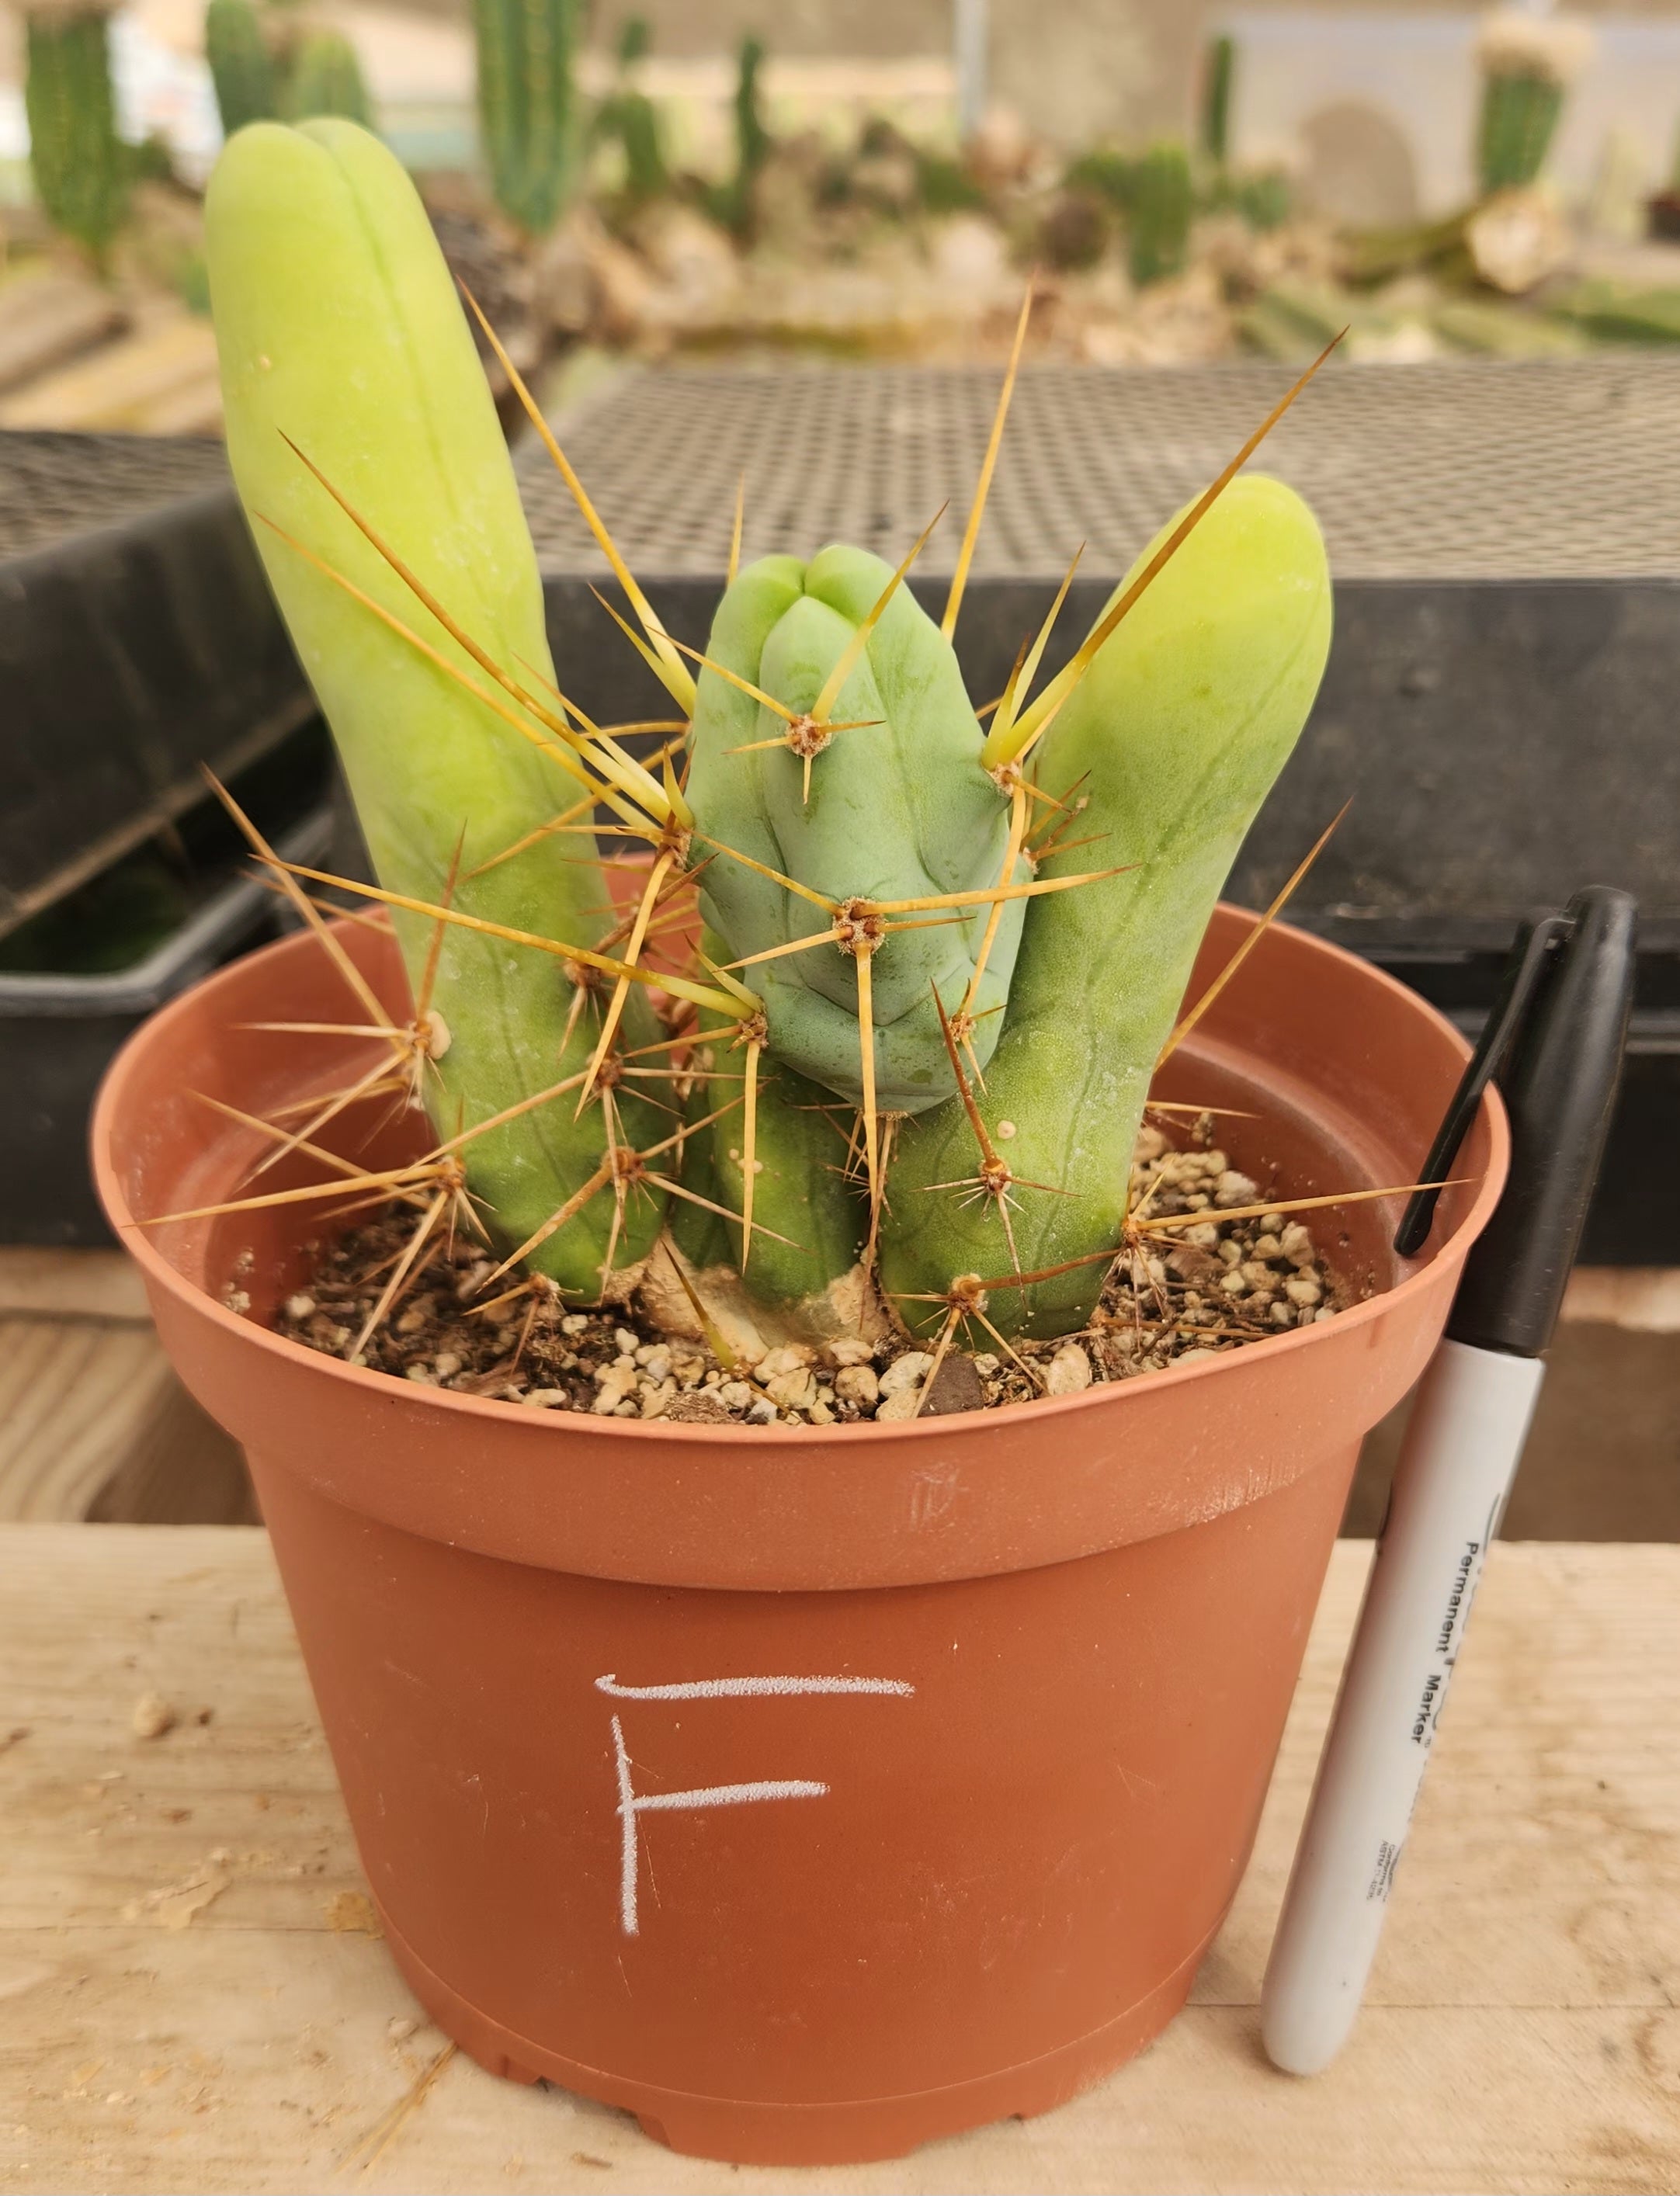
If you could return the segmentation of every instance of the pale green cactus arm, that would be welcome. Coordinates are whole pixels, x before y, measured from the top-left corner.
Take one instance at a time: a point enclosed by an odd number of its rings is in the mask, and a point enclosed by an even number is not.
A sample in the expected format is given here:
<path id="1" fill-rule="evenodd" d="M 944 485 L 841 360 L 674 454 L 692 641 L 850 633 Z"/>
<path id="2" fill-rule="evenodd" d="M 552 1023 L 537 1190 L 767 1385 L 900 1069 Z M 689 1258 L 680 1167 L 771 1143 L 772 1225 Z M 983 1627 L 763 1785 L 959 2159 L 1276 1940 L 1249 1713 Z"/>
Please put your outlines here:
<path id="1" fill-rule="evenodd" d="M 380 881 L 387 889 L 436 904 L 459 847 L 456 910 L 545 938 L 593 947 L 608 928 L 606 880 L 585 838 L 551 835 L 507 860 L 495 859 L 580 796 L 578 773 L 533 716 L 523 733 L 450 672 L 492 685 L 284 439 L 287 438 L 407 564 L 499 667 L 532 685 L 552 678 L 539 576 L 500 426 L 459 302 L 413 185 L 390 152 L 352 124 L 251 126 L 228 145 L 207 194 L 206 245 L 233 471 L 295 645 L 334 731 Z M 577 1014 L 574 983 L 564 961 L 450 923 L 441 935 L 432 1002 L 447 1042 L 426 1083 L 439 1134 L 453 1136 L 584 1070 L 600 1026 L 592 1000 Z M 465 1146 L 468 1185 L 504 1243 L 521 1245 L 599 1172 L 610 1141 L 640 1147 L 658 1141 L 667 1120 L 621 1085 L 611 1122 L 599 1099 L 578 1115 L 574 1089 Z M 642 1188 L 620 1203 L 609 1183 L 535 1252 L 531 1263 L 580 1296 L 599 1295 L 609 1247 L 620 1267 L 644 1257 L 660 1222 L 661 1201 Z M 431 921 L 398 911 L 396 928 L 417 991 L 435 934 Z M 631 1048 L 660 1035 L 640 989 L 628 999 L 622 1041 Z M 426 639 L 430 658 L 372 611 L 370 602 Z"/>
<path id="2" fill-rule="evenodd" d="M 1010 1177 L 1007 1230 L 1001 1196 L 931 1187 L 978 1180 L 983 1161 L 966 1112 L 953 1103 L 904 1125 L 892 1164 L 881 1232 L 882 1282 L 888 1292 L 943 1296 L 960 1275 L 992 1278 L 1092 1258 L 1028 1290 L 1005 1287 L 991 1294 L 988 1315 L 1004 1332 L 1055 1334 L 1085 1324 L 1105 1270 L 1097 1255 L 1121 1243 L 1131 1153 L 1156 1060 L 1171 1032 L 1208 918 L 1244 834 L 1303 727 L 1323 672 L 1330 633 L 1330 589 L 1322 539 L 1309 508 L 1286 486 L 1247 475 L 1226 489 L 1104 644 L 1043 739 L 1036 775 L 1053 794 L 1077 786 L 1086 799 L 1078 832 L 1104 834 L 1101 852 L 1127 871 L 1032 904 L 1012 987 L 1005 1028 L 976 1101 Z M 1086 849 L 1048 859 L 1046 875 L 1089 858 Z M 941 1307 L 906 1304 L 937 1322 Z"/>

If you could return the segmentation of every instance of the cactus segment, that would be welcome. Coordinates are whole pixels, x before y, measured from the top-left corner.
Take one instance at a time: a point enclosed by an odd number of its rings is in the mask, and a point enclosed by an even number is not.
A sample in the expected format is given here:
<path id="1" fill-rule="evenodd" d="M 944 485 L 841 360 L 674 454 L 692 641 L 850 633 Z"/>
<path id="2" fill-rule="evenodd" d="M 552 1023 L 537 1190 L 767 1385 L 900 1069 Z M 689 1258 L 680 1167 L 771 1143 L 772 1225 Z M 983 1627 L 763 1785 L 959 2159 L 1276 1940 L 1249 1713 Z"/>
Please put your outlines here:
<path id="1" fill-rule="evenodd" d="M 337 31 L 311 30 L 299 45 L 287 90 L 286 107 L 290 118 L 298 121 L 330 116 L 347 119 L 370 129 L 372 125 L 371 103 L 356 53 L 348 39 Z"/>
<path id="2" fill-rule="evenodd" d="M 578 137 L 573 70 L 577 0 L 473 0 L 477 56 L 477 96 L 481 144 L 497 204 L 526 234 L 537 238 L 551 231 L 565 206 L 575 176 Z"/>
<path id="3" fill-rule="evenodd" d="M 1539 69 L 1495 68 L 1485 78 L 1478 127 L 1477 161 L 1480 193 L 1483 197 L 1532 184 L 1541 172 L 1561 116 L 1565 95 L 1564 86 L 1555 77 Z"/>
<path id="4" fill-rule="evenodd" d="M 733 101 L 735 143 L 735 167 L 729 177 L 709 186 L 704 200 L 715 218 L 744 243 L 752 242 L 758 223 L 759 182 L 774 142 L 762 117 L 760 75 L 766 55 L 763 42 L 750 33 L 743 39 L 738 52 L 737 82 Z"/>
<path id="5" fill-rule="evenodd" d="M 279 107 L 274 64 L 259 15 L 251 0 L 209 0 L 205 19 L 205 49 L 223 134 L 228 136 L 252 121 L 276 119 Z"/>
<path id="6" fill-rule="evenodd" d="M 752 1146 L 754 1228 L 750 1254 L 743 1268 L 741 1227 L 699 1205 L 679 1199 L 671 1211 L 671 1234 L 694 1272 L 712 1277 L 705 1286 L 710 1299 L 725 1294 L 721 1277 L 737 1271 L 756 1325 L 782 1334 L 842 1332 L 869 1287 L 862 1270 L 870 1214 L 856 1175 L 860 1168 L 849 1107 L 785 1066 L 768 1066 L 757 1091 Z M 734 1213 L 746 1210 L 744 1111 L 734 1109 L 685 1140 L 683 1187 Z M 715 1039 L 690 1104 L 691 1118 L 698 1119 L 740 1090 L 744 1052 Z"/>
<path id="7" fill-rule="evenodd" d="M 1193 191 L 1188 156 L 1183 144 L 1168 142 L 1150 147 L 1135 165 L 1130 204 L 1128 253 L 1133 281 L 1142 286 L 1181 271 L 1186 261 L 1193 205 Z"/>
<path id="8" fill-rule="evenodd" d="M 1229 34 L 1220 34 L 1211 41 L 1205 55 L 1201 116 L 1202 151 L 1208 160 L 1216 168 L 1222 170 L 1228 164 L 1230 112 L 1235 66 L 1235 42 Z"/>
<path id="9" fill-rule="evenodd" d="M 959 1276 L 1032 1273 L 1118 1247 L 1125 1222 L 1131 1153 L 1151 1076 L 1174 1021 L 1208 918 L 1244 834 L 1305 724 L 1329 650 L 1331 596 L 1322 538 L 1307 506 L 1276 480 L 1251 474 L 1235 480 L 1109 637 L 1045 735 L 1036 775 L 1057 795 L 1083 781 L 1080 831 L 1104 835 L 1104 854 L 1138 865 L 1126 873 L 1031 904 L 1004 1030 L 976 1101 L 1016 1183 L 1012 1260 L 995 1199 L 936 1187 L 976 1179 L 976 1138 L 960 1103 L 905 1124 L 888 1177 L 889 1208 L 881 1222 L 882 1286 L 917 1315 L 916 1292 L 944 1297 Z M 1006 1333 L 1056 1334 L 1085 1325 L 1100 1288 L 1103 1264 L 1096 1261 L 1027 1288 L 994 1291 L 988 1314 Z M 1050 876 L 1088 858 L 1069 849 L 1042 864 Z M 920 1327 L 941 1317 L 936 1303 L 909 1320 Z"/>
<path id="10" fill-rule="evenodd" d="M 808 888 L 807 899 L 725 854 L 710 863 L 701 885 L 702 910 L 766 1004 L 771 1049 L 779 1061 L 856 1104 L 865 1097 L 859 1032 L 858 956 L 833 940 L 834 908 L 854 899 L 907 901 L 1028 881 L 1024 863 L 1004 880 L 1011 805 L 979 761 L 982 738 L 948 641 L 903 587 L 895 589 L 831 705 L 836 731 L 807 770 L 788 721 L 721 674 L 727 670 L 773 696 L 792 718 L 806 721 L 894 575 L 880 559 L 857 549 L 828 547 L 806 566 L 788 557 L 767 558 L 746 568 L 724 596 L 711 635 L 694 711 L 688 797 L 701 842 L 729 849 Z M 953 1016 L 964 1008 L 993 909 L 982 904 L 895 916 L 869 939 L 875 1096 L 883 1111 L 920 1112 L 953 1090 L 931 987 Z M 1024 902 L 1005 902 L 970 1012 L 976 1057 L 982 1069 L 995 1044 L 1022 929 Z"/>
<path id="11" fill-rule="evenodd" d="M 106 14 L 96 8 L 84 12 L 29 14 L 26 19 L 26 103 L 32 180 L 43 208 L 54 227 L 78 243 L 101 265 L 126 212 L 128 196 L 127 150 L 116 133 Z"/>
<path id="12" fill-rule="evenodd" d="M 574 778 L 442 667 L 448 663 L 485 686 L 472 662 L 287 445 L 287 436 L 427 585 L 480 646 L 517 679 L 551 676 L 539 576 L 501 432 L 470 333 L 417 194 L 392 154 L 352 123 L 250 126 L 226 148 L 207 193 L 206 245 L 233 468 L 282 614 L 335 735 L 382 885 L 428 905 L 440 901 L 459 849 L 456 910 L 515 929 L 593 947 L 612 923 L 601 866 L 575 858 L 585 842 L 538 829 L 578 795 Z M 579 994 L 553 956 L 400 910 L 395 926 L 417 995 L 429 954 L 437 954 L 432 1001 L 443 1035 L 427 1087 L 439 1135 L 449 1138 L 588 1068 L 602 993 Z M 575 1092 L 536 1107 L 462 1147 L 469 1187 L 501 1241 L 520 1245 L 600 1172 L 609 1146 L 652 1146 L 669 1125 L 624 1082 L 578 1115 Z M 599 1296 L 609 1243 L 623 1267 L 643 1257 L 659 1224 L 661 1200 L 639 1187 L 620 1205 L 609 1167 L 606 1183 L 530 1261 L 577 1295 Z M 420 654 L 311 560 L 314 557 L 424 638 L 437 660 Z M 627 1050 L 660 1034 L 640 987 L 623 1010 Z"/>
<path id="13" fill-rule="evenodd" d="M 646 19 L 637 16 L 626 20 L 618 38 L 617 84 L 596 109 L 589 131 L 594 143 L 617 143 L 623 157 L 623 194 L 631 205 L 645 205 L 667 194 L 672 183 L 658 109 L 640 86 L 638 72 L 652 43 Z"/>

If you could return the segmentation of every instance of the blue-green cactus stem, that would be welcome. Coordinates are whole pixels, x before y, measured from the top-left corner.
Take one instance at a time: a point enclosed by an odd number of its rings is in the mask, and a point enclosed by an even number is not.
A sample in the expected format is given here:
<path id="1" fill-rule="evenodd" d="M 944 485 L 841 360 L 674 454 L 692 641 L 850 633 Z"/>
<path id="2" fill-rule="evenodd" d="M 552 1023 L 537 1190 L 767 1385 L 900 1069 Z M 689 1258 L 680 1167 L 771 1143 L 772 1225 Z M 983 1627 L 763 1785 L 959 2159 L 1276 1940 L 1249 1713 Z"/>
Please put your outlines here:
<path id="1" fill-rule="evenodd" d="M 1008 841 L 1009 803 L 979 760 L 982 737 L 948 641 L 901 585 L 893 594 L 833 706 L 831 721 L 846 725 L 812 760 L 808 804 L 802 759 L 784 743 L 788 721 L 709 667 L 698 680 L 688 790 L 704 853 L 721 846 L 806 886 L 830 903 L 916 900 L 998 886 Z M 779 1060 L 855 1104 L 863 1102 L 856 961 L 825 937 L 833 921 L 824 907 L 721 852 L 706 869 L 700 892 L 706 918 L 739 960 L 810 937 L 823 941 L 742 972 L 766 1003 L 772 1050 Z M 857 549 L 829 547 L 809 563 L 768 557 L 742 572 L 721 604 L 708 649 L 714 662 L 757 686 L 796 715 L 809 710 L 894 575 L 880 559 Z M 932 986 L 953 1015 L 966 1000 L 991 912 L 988 905 L 888 918 L 926 926 L 889 930 L 872 956 L 875 1095 L 883 1111 L 917 1112 L 937 1103 L 954 1089 L 932 999 Z M 1019 940 L 1024 903 L 1006 902 L 972 1008 L 976 1054 L 982 1068 L 995 1044 Z"/>

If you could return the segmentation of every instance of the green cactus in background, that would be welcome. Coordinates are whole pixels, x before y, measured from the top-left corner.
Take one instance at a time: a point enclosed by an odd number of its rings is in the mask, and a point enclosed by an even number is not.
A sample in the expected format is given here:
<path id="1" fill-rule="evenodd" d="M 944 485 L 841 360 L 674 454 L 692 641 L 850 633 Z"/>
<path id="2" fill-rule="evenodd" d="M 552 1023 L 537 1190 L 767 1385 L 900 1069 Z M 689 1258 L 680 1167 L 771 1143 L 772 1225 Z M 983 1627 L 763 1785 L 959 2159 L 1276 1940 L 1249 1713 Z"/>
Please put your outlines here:
<path id="1" fill-rule="evenodd" d="M 1484 196 L 1531 184 L 1539 176 L 1562 111 L 1564 89 L 1560 83 L 1538 72 L 1499 70 L 1487 76 L 1483 90 L 1477 136 L 1477 168 L 1480 193 Z"/>
<path id="2" fill-rule="evenodd" d="M 1063 591 L 984 724 L 968 696 L 952 645 L 986 496 L 976 495 L 942 617 L 936 623 L 904 585 L 926 533 L 896 568 L 844 545 L 733 566 L 703 653 L 671 641 L 495 338 L 491 343 L 608 558 L 630 609 L 623 628 L 670 695 L 669 720 L 597 727 L 553 684 L 534 557 L 472 340 L 412 186 L 377 142 L 345 124 L 247 130 L 226 152 L 208 196 L 208 243 L 233 469 L 293 634 L 338 740 L 415 989 L 409 1084 L 432 1110 L 432 1214 L 466 1193 L 507 1268 L 524 1258 L 580 1298 L 610 1297 L 638 1277 L 652 1316 L 742 1319 L 762 1338 L 872 1332 L 895 1310 L 910 1328 L 1051 1335 L 1082 1325 L 1127 1231 L 1128 1164 L 1143 1105 L 1215 898 L 1243 834 L 1306 720 L 1329 645 L 1330 590 L 1322 540 L 1307 507 L 1277 481 L 1233 476 L 1284 407 L 1144 555 L 1063 669 L 1039 679 Z M 645 862 L 625 877 L 621 916 L 590 842 L 598 821 Z M 628 732 L 668 741 L 652 764 L 622 744 Z"/>
<path id="3" fill-rule="evenodd" d="M 251 0 L 209 0 L 205 20 L 205 49 L 224 136 L 229 136 L 252 121 L 275 119 L 280 110 L 275 65 L 259 14 Z"/>
<path id="4" fill-rule="evenodd" d="M 744 38 L 739 51 L 737 84 L 733 102 L 735 140 L 735 168 L 730 178 L 710 193 L 712 211 L 718 219 L 744 240 L 750 240 L 756 228 L 757 182 L 773 148 L 773 140 L 762 118 L 760 78 L 767 51 L 762 41 L 753 34 Z"/>
<path id="5" fill-rule="evenodd" d="M 1133 281 L 1143 286 L 1182 270 L 1187 257 L 1193 202 L 1193 190 L 1188 156 L 1182 144 L 1168 142 L 1151 147 L 1137 164 L 1130 206 L 1129 263 Z"/>
<path id="6" fill-rule="evenodd" d="M 637 82 L 636 71 L 652 43 L 646 20 L 633 16 L 624 24 L 617 49 L 617 84 L 596 110 L 591 134 L 597 143 L 617 143 L 624 159 L 624 194 L 632 205 L 645 205 L 666 194 L 672 181 L 665 154 L 658 110 Z"/>
<path id="7" fill-rule="evenodd" d="M 1076 157 L 1070 164 L 1064 176 L 1064 187 L 1072 189 L 1089 189 L 1103 198 L 1121 213 L 1129 213 L 1135 198 L 1141 162 L 1136 158 L 1109 147 L 1098 147 Z"/>
<path id="8" fill-rule="evenodd" d="M 569 198 L 577 163 L 578 125 L 574 78 L 577 0 L 474 0 L 480 142 L 497 205 L 530 236 L 540 237 L 553 229 Z"/>
<path id="9" fill-rule="evenodd" d="M 333 30 L 313 29 L 305 32 L 298 43 L 287 84 L 285 104 L 289 118 L 299 121 L 316 118 L 336 117 L 370 126 L 371 103 L 356 51 L 347 38 Z"/>
<path id="10" fill-rule="evenodd" d="M 96 9 L 81 13 L 30 14 L 26 21 L 25 109 L 30 134 L 32 175 L 42 207 L 55 229 L 79 243 L 101 267 L 127 211 L 130 163 L 116 130 L 106 14 Z"/>
<path id="11" fill-rule="evenodd" d="M 1221 35 L 1211 42 L 1205 56 L 1201 113 L 1201 150 L 1209 163 L 1222 170 L 1229 161 L 1229 123 L 1235 61 L 1235 43 L 1229 35 Z"/>
<path id="12" fill-rule="evenodd" d="M 1589 26 L 1565 14 L 1540 14 L 1514 8 L 1498 10 L 1485 20 L 1478 38 L 1478 56 L 1484 78 L 1475 150 L 1479 186 L 1482 197 L 1532 184 L 1541 172 L 1560 118 L 1567 85 L 1591 56 L 1593 40 Z"/>
<path id="13" fill-rule="evenodd" d="M 747 184 L 756 178 L 766 162 L 773 142 L 762 115 L 760 76 L 767 52 L 761 39 L 750 35 L 744 39 L 739 52 L 738 80 L 733 101 L 739 176 Z"/>
<path id="14" fill-rule="evenodd" d="M 1292 211 L 1294 196 L 1289 177 L 1280 170 L 1263 170 L 1239 178 L 1235 184 L 1232 194 L 1237 211 L 1250 228 L 1265 234 L 1287 222 Z"/>

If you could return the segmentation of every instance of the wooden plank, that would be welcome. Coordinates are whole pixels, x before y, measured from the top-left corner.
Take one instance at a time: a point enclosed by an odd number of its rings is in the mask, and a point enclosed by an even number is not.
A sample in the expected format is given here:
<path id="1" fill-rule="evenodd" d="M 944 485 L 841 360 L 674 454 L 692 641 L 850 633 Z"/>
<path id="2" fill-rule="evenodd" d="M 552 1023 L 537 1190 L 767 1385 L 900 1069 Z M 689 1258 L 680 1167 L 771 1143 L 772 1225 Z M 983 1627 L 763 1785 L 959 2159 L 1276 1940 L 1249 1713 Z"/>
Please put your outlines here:
<path id="1" fill-rule="evenodd" d="M 139 428 L 147 409 L 188 384 L 200 384 L 214 367 L 214 336 L 208 321 L 182 313 L 110 344 L 93 355 L 47 374 L 0 402 L 0 427 L 107 431 Z"/>
<path id="2" fill-rule="evenodd" d="M 79 353 L 122 325 L 125 315 L 113 292 L 87 278 L 43 268 L 0 282 L 0 390 L 11 390 Z"/>
<path id="3" fill-rule="evenodd" d="M 150 1429 L 175 1388 L 174 1376 L 149 1326 L 100 1321 L 11 1317 L 0 1321 L 0 1518 L 34 1521 L 80 1519 Z"/>
<path id="4" fill-rule="evenodd" d="M 115 1248 L 65 1248 L 0 1245 L 0 1315 L 20 1313 L 36 1317 L 93 1318 L 149 1324 L 150 1315 L 138 1267 L 125 1251 Z"/>
<path id="5" fill-rule="evenodd" d="M 1499 1529 L 1504 1538 L 1584 1541 L 1680 1540 L 1680 1344 L 1651 1323 L 1662 1307 L 1661 1294 L 1628 1292 L 1619 1299 L 1637 1308 L 1639 1319 L 1565 1318 L 1548 1354 L 1548 1370 L 1519 1474 Z M 1351 1536 L 1373 1532 L 1380 1524 L 1411 1405 L 1410 1397 L 1375 1429 L 1365 1443 L 1343 1528 Z M 1614 1289 L 1603 1289 L 1592 1300 L 1602 1304 L 1618 1300 Z"/>
<path id="6" fill-rule="evenodd" d="M 223 426 L 223 407 L 219 371 L 212 360 L 205 372 L 159 398 L 136 409 L 132 421 L 136 431 L 154 435 L 221 435 Z"/>
<path id="7" fill-rule="evenodd" d="M 1609 1323 L 1629 1330 L 1660 1333 L 1680 1333 L 1680 1267 L 1653 1268 L 1582 1267 L 1571 1274 L 1561 1315 L 1567 1320 Z"/>
<path id="8" fill-rule="evenodd" d="M 156 1340 L 137 1268 L 120 1250 L 0 1247 L 0 1520 L 247 1523 L 257 1522 L 254 1502 L 240 1451 L 179 1386 Z"/>
<path id="9" fill-rule="evenodd" d="M 0 2185 L 32 2191 L 402 2190 L 785 2191 L 791 2176 L 672 2158 L 621 2115 L 553 2091 L 516 2089 L 455 2057 L 371 2166 L 363 2141 L 438 2056 L 437 2032 L 391 2033 L 417 2013 L 365 1920 L 353 1852 L 263 1534 L 223 1531 L 0 1528 Z M 930 2147 L 907 2162 L 798 2176 L 811 2192 L 1179 2191 L 1671 2191 L 1680 2181 L 1680 1771 L 1672 1739 L 1680 1698 L 1680 1549 L 1503 1545 L 1495 1552 L 1403 1873 L 1365 2017 L 1343 2060 L 1313 2083 L 1276 2076 L 1259 2055 L 1255 2007 L 1265 1951 L 1369 1551 L 1347 1543 L 1336 1551 L 1252 1868 L 1186 2015 L 1138 2062 L 1059 2113 Z M 171 1700 L 180 1720 L 156 1742 L 133 1735 L 133 1702 L 151 1689 Z"/>

